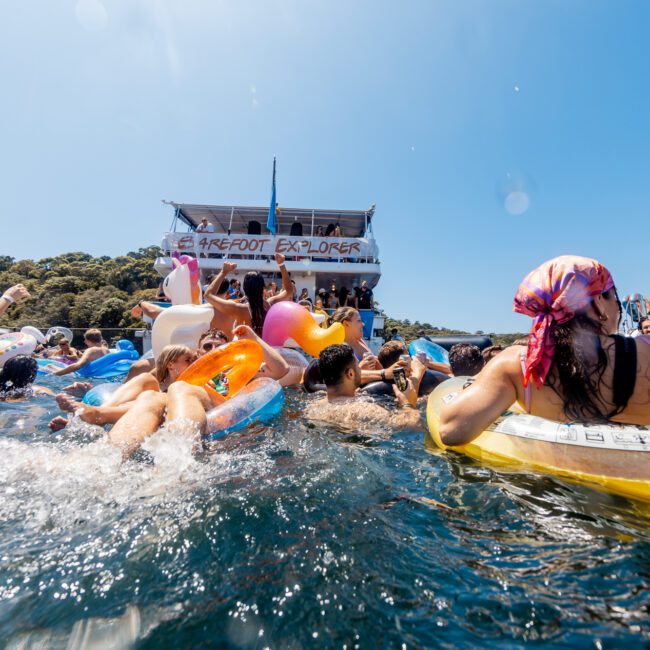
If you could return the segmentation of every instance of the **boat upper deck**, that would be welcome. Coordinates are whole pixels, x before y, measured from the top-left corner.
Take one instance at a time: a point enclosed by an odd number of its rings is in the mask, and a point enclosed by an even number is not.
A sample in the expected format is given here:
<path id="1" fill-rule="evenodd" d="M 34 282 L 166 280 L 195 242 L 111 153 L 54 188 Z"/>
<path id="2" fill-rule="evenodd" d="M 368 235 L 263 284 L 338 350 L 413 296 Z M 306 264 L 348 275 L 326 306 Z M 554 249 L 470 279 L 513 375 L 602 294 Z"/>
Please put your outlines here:
<path id="1" fill-rule="evenodd" d="M 163 254 L 155 266 L 163 274 L 171 267 L 170 256 L 175 251 L 196 256 L 202 269 L 209 271 L 220 267 L 224 259 L 236 260 L 240 269 L 266 271 L 275 253 L 283 253 L 287 258 L 287 268 L 294 274 L 302 275 L 353 276 L 360 280 L 365 279 L 374 287 L 380 277 L 379 254 L 372 231 L 372 222 L 375 206 L 363 211 L 290 208 L 278 208 L 276 214 L 276 235 L 272 234 L 266 227 L 268 208 L 261 207 L 187 204 L 164 202 L 174 208 L 174 219 L 169 232 L 165 233 L 162 243 Z M 203 219 L 207 220 L 208 227 L 201 223 Z M 338 225 L 341 234 L 334 234 Z"/>

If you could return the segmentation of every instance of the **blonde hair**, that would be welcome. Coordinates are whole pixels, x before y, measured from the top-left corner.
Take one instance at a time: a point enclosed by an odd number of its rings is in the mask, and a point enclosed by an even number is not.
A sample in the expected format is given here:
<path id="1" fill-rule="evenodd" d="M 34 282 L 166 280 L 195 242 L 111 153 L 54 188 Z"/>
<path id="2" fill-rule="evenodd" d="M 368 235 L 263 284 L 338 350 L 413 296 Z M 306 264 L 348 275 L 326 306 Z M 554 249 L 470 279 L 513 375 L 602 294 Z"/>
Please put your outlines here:
<path id="1" fill-rule="evenodd" d="M 342 323 L 351 319 L 354 315 L 359 313 L 356 308 L 350 307 L 341 307 L 336 309 L 332 315 L 330 319 L 334 322 L 338 322 Z"/>
<path id="2" fill-rule="evenodd" d="M 164 382 L 167 378 L 169 373 L 167 366 L 186 354 L 192 355 L 192 350 L 186 346 L 182 345 L 166 345 L 161 351 L 156 360 L 156 364 L 154 372 L 156 379 L 160 382 Z"/>

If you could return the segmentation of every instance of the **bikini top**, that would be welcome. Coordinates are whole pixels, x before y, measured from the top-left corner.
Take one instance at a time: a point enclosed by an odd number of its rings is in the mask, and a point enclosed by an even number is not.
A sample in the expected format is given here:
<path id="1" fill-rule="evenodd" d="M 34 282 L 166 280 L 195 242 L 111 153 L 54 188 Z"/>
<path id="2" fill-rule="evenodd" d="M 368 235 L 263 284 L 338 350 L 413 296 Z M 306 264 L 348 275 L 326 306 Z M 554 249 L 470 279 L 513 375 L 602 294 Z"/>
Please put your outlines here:
<path id="1" fill-rule="evenodd" d="M 612 416 L 626 407 L 635 389 L 637 369 L 637 353 L 635 339 L 614 334 L 615 348 L 615 357 L 613 382 L 614 386 L 613 393 L 613 400 L 615 407 L 608 417 Z M 530 413 L 532 384 L 530 382 L 524 389 L 524 405 L 526 413 Z M 523 374 L 525 370 L 526 354 L 522 354 L 520 359 Z M 648 339 L 646 343 L 650 344 Z"/>

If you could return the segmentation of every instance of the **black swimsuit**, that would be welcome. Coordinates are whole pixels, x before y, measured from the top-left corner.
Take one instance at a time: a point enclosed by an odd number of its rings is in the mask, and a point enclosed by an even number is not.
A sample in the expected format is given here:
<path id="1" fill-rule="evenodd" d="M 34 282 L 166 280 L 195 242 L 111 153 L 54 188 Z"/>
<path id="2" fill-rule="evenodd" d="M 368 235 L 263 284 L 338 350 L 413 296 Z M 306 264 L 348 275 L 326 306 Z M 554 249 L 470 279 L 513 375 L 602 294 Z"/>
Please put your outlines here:
<path id="1" fill-rule="evenodd" d="M 613 385 L 613 401 L 616 408 L 608 417 L 620 412 L 625 409 L 635 389 L 637 369 L 637 352 L 635 339 L 628 337 L 618 335 L 614 335 L 615 347 L 615 355 Z"/>

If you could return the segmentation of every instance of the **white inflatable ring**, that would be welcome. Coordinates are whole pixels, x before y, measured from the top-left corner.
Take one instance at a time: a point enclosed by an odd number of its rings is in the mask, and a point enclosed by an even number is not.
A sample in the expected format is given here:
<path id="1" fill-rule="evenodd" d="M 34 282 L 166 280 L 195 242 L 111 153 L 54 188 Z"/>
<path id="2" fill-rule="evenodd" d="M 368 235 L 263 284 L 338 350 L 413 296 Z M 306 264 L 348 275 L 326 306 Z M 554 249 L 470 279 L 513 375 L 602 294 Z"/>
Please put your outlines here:
<path id="1" fill-rule="evenodd" d="M 33 336 L 20 332 L 0 334 L 0 367 L 4 365 L 9 359 L 19 355 L 31 355 L 36 348 L 37 342 Z"/>

